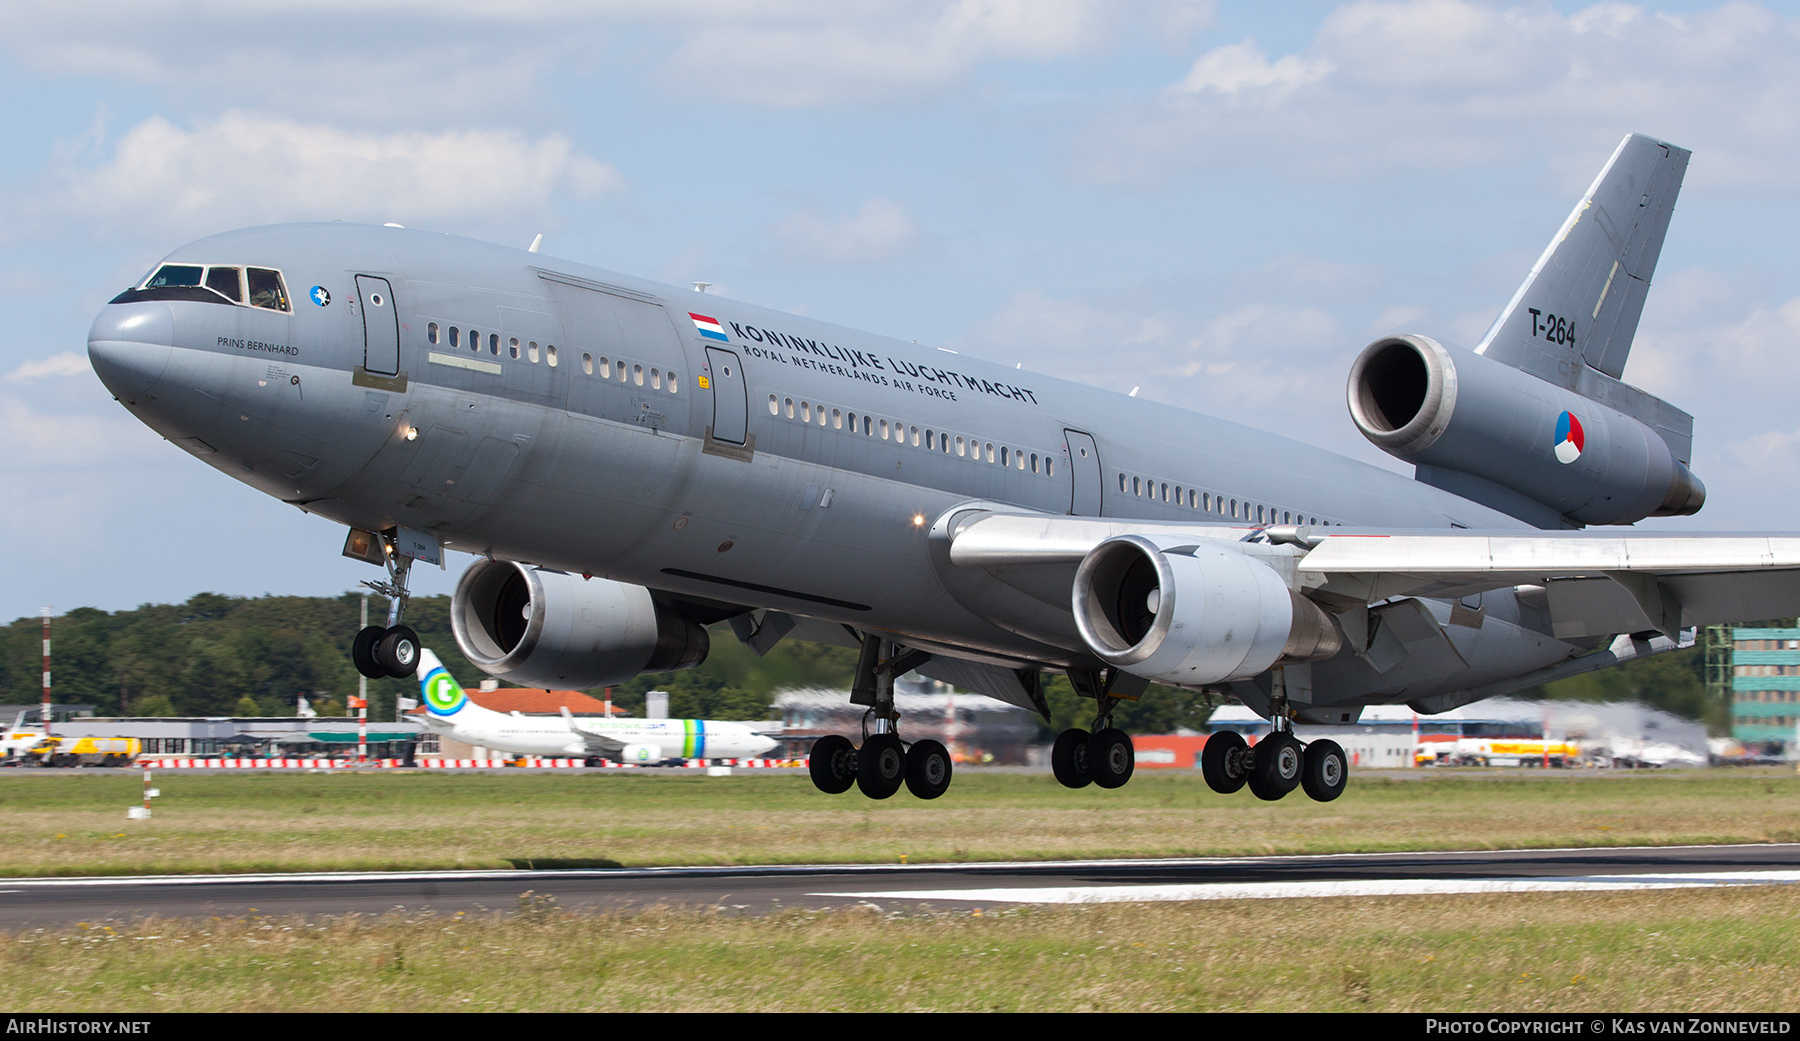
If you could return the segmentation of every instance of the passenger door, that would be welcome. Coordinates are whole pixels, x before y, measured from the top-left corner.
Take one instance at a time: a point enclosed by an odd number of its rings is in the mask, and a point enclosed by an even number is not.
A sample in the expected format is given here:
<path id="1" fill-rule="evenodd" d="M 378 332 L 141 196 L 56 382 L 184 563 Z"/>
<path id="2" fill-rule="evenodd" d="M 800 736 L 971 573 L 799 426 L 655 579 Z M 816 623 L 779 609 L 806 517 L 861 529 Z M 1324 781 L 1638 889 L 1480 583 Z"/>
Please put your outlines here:
<path id="1" fill-rule="evenodd" d="M 1102 516 L 1102 503 L 1103 481 L 1096 443 L 1090 434 L 1065 428 L 1065 441 L 1068 454 L 1072 488 L 1069 514 L 1079 516 Z"/>
<path id="2" fill-rule="evenodd" d="M 358 274 L 355 279 L 365 338 L 365 370 L 372 374 L 391 376 L 398 374 L 399 352 L 399 332 L 396 307 L 390 285 L 385 278 Z"/>
<path id="3" fill-rule="evenodd" d="M 712 435 L 715 440 L 741 445 L 746 442 L 747 422 L 747 389 L 739 358 L 733 352 L 707 346 L 705 350 L 707 363 L 707 376 L 713 399 Z"/>

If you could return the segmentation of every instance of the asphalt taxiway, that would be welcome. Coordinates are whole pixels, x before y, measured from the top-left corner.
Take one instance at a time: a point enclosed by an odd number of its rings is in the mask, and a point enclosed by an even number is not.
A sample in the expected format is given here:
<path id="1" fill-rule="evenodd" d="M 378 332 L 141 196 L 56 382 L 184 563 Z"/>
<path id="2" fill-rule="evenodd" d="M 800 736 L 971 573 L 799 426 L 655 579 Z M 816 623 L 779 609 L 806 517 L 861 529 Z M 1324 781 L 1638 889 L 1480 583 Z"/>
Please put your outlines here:
<path id="1" fill-rule="evenodd" d="M 565 910 L 625 910 L 659 905 L 723 908 L 758 914 L 781 907 L 873 904 L 884 909 L 989 907 L 1010 904 L 1398 895 L 1436 893 L 1575 891 L 1800 883 L 1800 844 L 1729 845 L 1322 855 L 1260 857 L 909 865 L 796 865 L 749 867 L 582 868 L 504 870 L 19 879 L 0 881 L 0 929 L 13 930 L 132 919 L 297 914 L 310 919 L 355 914 L 511 911 L 525 892 L 554 897 Z"/>

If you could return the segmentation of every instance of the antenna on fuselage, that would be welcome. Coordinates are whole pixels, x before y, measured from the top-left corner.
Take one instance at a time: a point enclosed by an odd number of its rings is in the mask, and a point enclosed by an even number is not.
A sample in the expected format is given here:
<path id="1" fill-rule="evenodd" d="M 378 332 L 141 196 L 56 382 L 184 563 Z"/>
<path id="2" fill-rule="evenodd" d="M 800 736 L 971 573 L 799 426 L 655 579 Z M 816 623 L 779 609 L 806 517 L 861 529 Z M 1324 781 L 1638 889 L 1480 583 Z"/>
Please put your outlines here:
<path id="1" fill-rule="evenodd" d="M 538 233 L 531 244 L 528 248 L 528 252 L 535 254 L 539 252 L 543 239 L 543 233 Z"/>
<path id="2" fill-rule="evenodd" d="M 1127 396 L 1135 398 L 1138 394 L 1141 387 L 1138 386 L 1134 386 Z"/>
<path id="3" fill-rule="evenodd" d="M 712 283 L 703 281 L 695 281 L 692 284 L 696 292 L 700 293 L 704 293 L 706 289 L 712 285 Z"/>

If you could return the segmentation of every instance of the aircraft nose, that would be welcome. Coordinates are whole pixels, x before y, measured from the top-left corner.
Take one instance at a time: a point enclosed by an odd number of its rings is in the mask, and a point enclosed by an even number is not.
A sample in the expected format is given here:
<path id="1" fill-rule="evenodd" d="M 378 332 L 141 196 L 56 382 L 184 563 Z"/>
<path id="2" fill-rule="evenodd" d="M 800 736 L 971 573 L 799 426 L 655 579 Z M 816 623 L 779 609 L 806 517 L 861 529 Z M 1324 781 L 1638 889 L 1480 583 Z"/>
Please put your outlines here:
<path id="1" fill-rule="evenodd" d="M 121 400 L 129 401 L 157 384 L 172 354 L 174 324 L 172 312 L 163 303 L 147 302 L 107 305 L 90 328 L 88 350 L 91 363 L 104 384 Z"/>

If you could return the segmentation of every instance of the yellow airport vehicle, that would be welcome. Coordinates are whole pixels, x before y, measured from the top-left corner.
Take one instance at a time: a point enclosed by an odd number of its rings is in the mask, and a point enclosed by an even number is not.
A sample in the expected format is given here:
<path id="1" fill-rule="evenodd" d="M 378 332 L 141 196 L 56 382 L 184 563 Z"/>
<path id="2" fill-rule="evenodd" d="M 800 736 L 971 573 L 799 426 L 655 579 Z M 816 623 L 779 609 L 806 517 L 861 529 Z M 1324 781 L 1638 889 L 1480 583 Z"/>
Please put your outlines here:
<path id="1" fill-rule="evenodd" d="M 35 765 L 55 767 L 102 766 L 109 767 L 127 766 L 143 751 L 142 740 L 135 738 L 105 737 L 78 737 L 74 738 L 51 736 L 45 738 L 24 754 L 27 761 L 35 760 Z"/>

